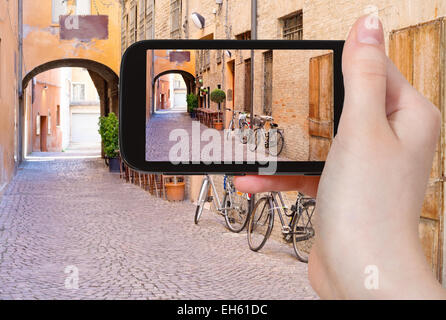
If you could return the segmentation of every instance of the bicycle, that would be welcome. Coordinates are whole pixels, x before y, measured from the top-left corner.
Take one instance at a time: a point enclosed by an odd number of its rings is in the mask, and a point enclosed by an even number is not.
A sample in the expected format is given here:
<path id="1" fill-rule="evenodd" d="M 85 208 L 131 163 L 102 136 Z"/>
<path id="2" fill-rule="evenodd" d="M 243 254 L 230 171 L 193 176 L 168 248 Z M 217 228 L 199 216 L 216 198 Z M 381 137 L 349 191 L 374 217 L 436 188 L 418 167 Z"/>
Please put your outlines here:
<path id="1" fill-rule="evenodd" d="M 252 121 L 253 125 L 257 127 L 251 134 L 249 140 L 249 148 L 252 152 L 256 151 L 263 139 L 265 149 L 270 155 L 274 156 L 278 156 L 282 152 L 284 144 L 283 130 L 278 128 L 278 124 L 274 123 L 274 120 L 272 116 L 261 116 L 255 115 Z M 265 129 L 266 124 L 270 124 L 268 130 Z"/>
<path id="2" fill-rule="evenodd" d="M 205 202 L 212 202 L 218 213 L 224 216 L 228 229 L 236 233 L 242 231 L 246 225 L 249 215 L 249 211 L 251 198 L 250 194 L 236 191 L 231 177 L 225 175 L 223 184 L 224 188 L 224 194 L 223 201 L 221 202 L 215 187 L 213 179 L 207 174 L 203 180 L 199 195 L 197 202 L 197 206 L 194 219 L 195 224 L 198 224 L 199 220 L 201 217 Z M 211 187 L 215 197 L 209 195 L 209 188 Z"/>
<path id="3" fill-rule="evenodd" d="M 311 219 L 314 212 L 315 200 L 304 196 L 303 194 L 299 193 L 295 204 L 288 208 L 285 204 L 281 192 L 270 192 L 257 201 L 250 215 L 247 230 L 248 243 L 251 250 L 258 251 L 263 247 L 270 236 L 273 229 L 275 211 L 277 211 L 282 227 L 282 235 L 287 242 L 293 242 L 293 247 L 298 260 L 307 263 L 309 254 L 314 240 L 315 231 L 312 224 Z M 282 214 L 282 209 L 284 214 L 291 218 L 288 224 Z M 281 205 L 277 202 L 278 197 Z"/>
<path id="4" fill-rule="evenodd" d="M 246 144 L 248 140 L 248 138 L 249 122 L 247 121 L 248 113 L 247 113 L 243 111 L 233 111 L 232 114 L 232 118 L 229 124 L 226 134 L 226 138 L 228 141 L 232 134 L 232 132 L 236 129 L 235 124 L 237 120 L 238 122 L 238 127 L 237 129 L 239 129 L 238 133 L 241 143 Z M 226 108 L 227 111 L 232 111 L 232 109 Z"/>

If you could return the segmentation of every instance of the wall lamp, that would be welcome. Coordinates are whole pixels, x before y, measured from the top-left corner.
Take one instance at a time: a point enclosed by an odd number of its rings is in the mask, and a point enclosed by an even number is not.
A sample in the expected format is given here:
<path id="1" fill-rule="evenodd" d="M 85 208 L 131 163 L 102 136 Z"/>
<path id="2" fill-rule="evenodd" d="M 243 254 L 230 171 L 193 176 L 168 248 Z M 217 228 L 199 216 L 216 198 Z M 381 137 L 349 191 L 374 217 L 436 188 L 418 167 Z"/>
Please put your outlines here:
<path id="1" fill-rule="evenodd" d="M 203 29 L 205 25 L 205 18 L 201 15 L 198 13 L 194 12 L 191 14 L 191 18 L 193 22 L 199 29 Z"/>

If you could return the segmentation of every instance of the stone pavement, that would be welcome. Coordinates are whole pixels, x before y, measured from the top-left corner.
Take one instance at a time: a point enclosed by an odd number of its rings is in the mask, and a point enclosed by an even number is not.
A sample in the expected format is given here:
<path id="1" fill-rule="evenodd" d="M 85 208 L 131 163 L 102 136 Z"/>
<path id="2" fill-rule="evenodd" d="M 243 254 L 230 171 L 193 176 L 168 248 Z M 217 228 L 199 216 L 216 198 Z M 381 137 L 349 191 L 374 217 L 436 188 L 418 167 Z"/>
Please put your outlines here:
<path id="1" fill-rule="evenodd" d="M 313 299 L 317 298 L 307 279 L 307 265 L 297 262 L 292 248 L 273 240 L 269 241 L 260 253 L 249 251 L 245 233 L 234 234 L 225 229 L 223 218 L 208 211 L 204 211 L 198 227 L 193 222 L 195 207 L 189 202 L 171 203 L 151 196 L 140 188 L 120 180 L 118 175 L 109 173 L 100 159 L 58 159 L 51 161 L 26 161 L 4 193 L 0 207 L 0 299 Z M 73 288 L 75 283 L 75 270 L 78 270 L 78 289 Z"/>
<path id="2" fill-rule="evenodd" d="M 189 152 L 181 158 L 175 160 L 187 161 L 198 160 L 211 162 L 236 161 L 292 161 L 282 156 L 274 157 L 265 152 L 263 139 L 256 151 L 250 151 L 247 144 L 242 144 L 239 137 L 235 137 L 234 131 L 230 139 L 226 139 L 224 135 L 224 131 L 218 131 L 214 129 L 210 129 L 196 120 L 192 120 L 187 112 L 158 112 L 151 115 L 146 128 L 146 161 L 170 161 L 169 153 L 172 148 L 180 142 L 188 142 L 189 146 L 187 148 Z M 203 158 L 203 152 L 210 142 L 214 142 L 215 147 L 220 149 L 220 153 L 213 154 Z M 205 131 L 209 134 L 213 134 L 220 139 L 216 141 L 203 136 Z M 179 139 L 170 141 L 170 134 L 174 129 L 182 131 L 173 135 L 173 139 Z M 198 134 L 192 137 L 192 128 L 194 122 L 197 130 Z M 200 152 L 194 154 L 195 149 Z M 208 155 L 206 151 L 204 155 Z"/>

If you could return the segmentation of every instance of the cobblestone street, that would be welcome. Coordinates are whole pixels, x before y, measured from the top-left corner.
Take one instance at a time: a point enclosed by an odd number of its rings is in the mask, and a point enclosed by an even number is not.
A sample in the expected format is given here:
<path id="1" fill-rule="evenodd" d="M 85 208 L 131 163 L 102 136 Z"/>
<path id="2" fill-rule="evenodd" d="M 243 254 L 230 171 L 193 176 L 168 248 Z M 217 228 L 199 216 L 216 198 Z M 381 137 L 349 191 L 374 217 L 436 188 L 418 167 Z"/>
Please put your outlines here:
<path id="1" fill-rule="evenodd" d="M 193 121 L 187 113 L 183 112 L 159 112 L 152 115 L 147 125 L 146 132 L 146 161 L 170 161 L 170 150 L 181 141 L 189 142 L 188 153 L 181 157 L 176 153 L 174 160 L 183 161 L 196 161 L 198 160 L 219 163 L 225 161 L 292 161 L 282 156 L 272 156 L 265 152 L 264 144 L 264 140 L 260 140 L 256 151 L 250 151 L 247 144 L 242 144 L 239 137 L 233 131 L 230 139 L 226 139 L 224 131 L 219 131 L 209 128 L 197 121 Z M 215 134 L 220 140 L 210 140 L 215 148 L 220 150 L 220 153 L 207 155 L 207 151 L 203 156 L 203 150 L 209 142 L 209 137 L 206 137 L 204 141 L 202 135 L 205 130 L 209 134 Z M 172 140 L 170 138 L 171 131 L 180 129 L 182 131 L 174 134 Z M 193 123 L 195 123 L 196 127 L 193 132 Z"/>
<path id="2" fill-rule="evenodd" d="M 260 253 L 249 251 L 245 233 L 233 234 L 224 227 L 224 219 L 208 211 L 204 212 L 199 226 L 194 225 L 193 219 L 195 208 L 188 200 L 182 203 L 171 203 L 151 196 L 140 188 L 119 179 L 119 175 L 109 173 L 101 159 L 71 159 L 47 161 L 26 161 L 2 196 L 0 206 L 0 299 L 314 299 L 318 298 L 307 281 L 307 265 L 297 261 L 292 248 L 271 239 Z M 79 276 L 79 289 L 65 289 L 66 266 L 76 266 Z"/>

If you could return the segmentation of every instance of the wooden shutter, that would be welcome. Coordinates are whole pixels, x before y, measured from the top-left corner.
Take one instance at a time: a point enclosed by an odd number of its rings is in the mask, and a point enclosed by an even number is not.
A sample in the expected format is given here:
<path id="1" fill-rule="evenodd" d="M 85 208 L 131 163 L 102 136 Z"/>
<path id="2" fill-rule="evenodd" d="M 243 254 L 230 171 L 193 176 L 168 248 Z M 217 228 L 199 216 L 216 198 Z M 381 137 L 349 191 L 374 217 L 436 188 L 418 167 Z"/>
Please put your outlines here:
<path id="1" fill-rule="evenodd" d="M 264 75 L 263 84 L 264 82 L 263 89 L 263 113 L 266 115 L 272 115 L 272 99 L 273 81 L 272 83 L 273 75 L 273 51 L 268 51 L 264 53 Z"/>
<path id="2" fill-rule="evenodd" d="M 330 147 L 333 136 L 333 55 L 330 53 L 323 55 L 310 58 L 309 64 L 309 133 L 310 137 L 309 152 L 309 161 L 325 161 Z"/>
<path id="3" fill-rule="evenodd" d="M 403 29 L 394 31 L 390 34 L 389 51 L 390 57 L 401 72 L 411 84 L 441 110 L 444 118 L 445 66 L 445 50 L 444 18 Z M 419 235 L 426 258 L 438 280 L 442 280 L 443 259 L 442 255 L 443 241 L 443 228 L 444 166 L 444 153 L 445 133 L 443 122 L 441 136 L 437 147 L 422 209 L 419 226 Z"/>

